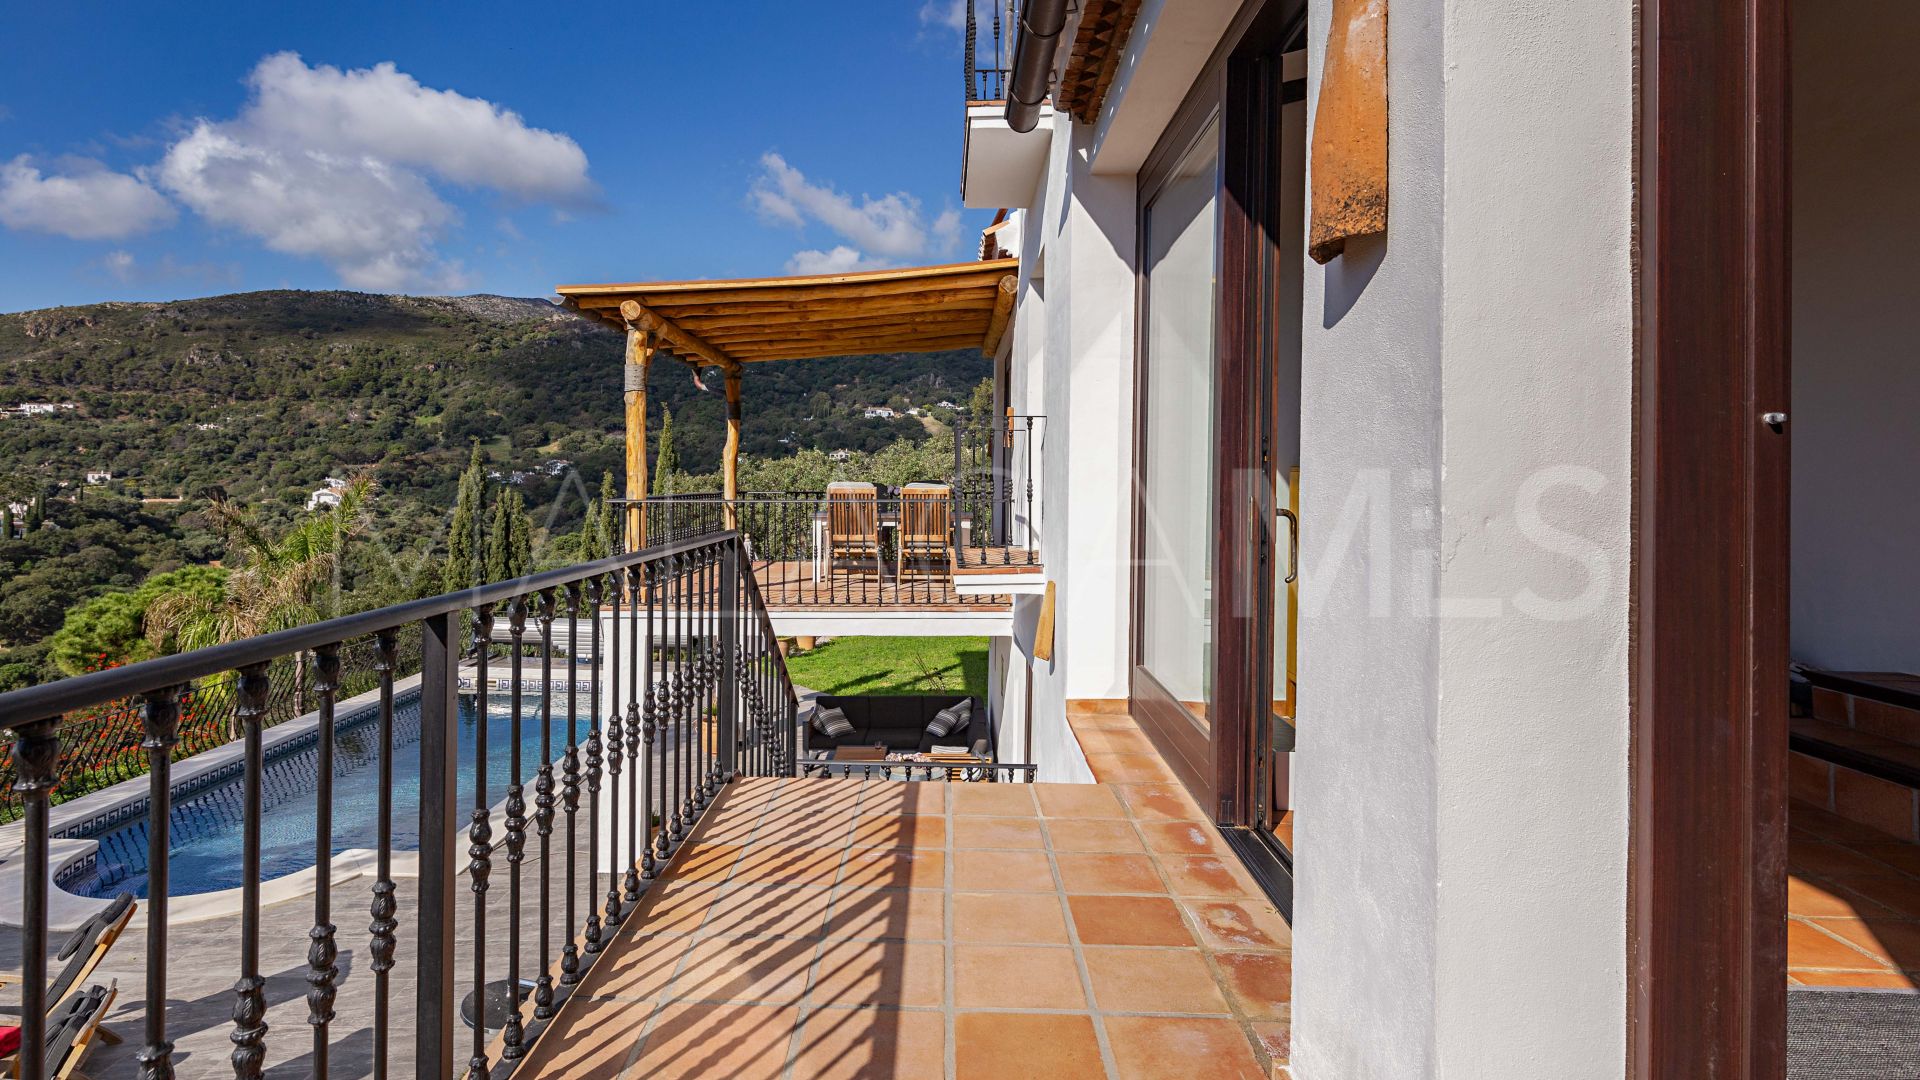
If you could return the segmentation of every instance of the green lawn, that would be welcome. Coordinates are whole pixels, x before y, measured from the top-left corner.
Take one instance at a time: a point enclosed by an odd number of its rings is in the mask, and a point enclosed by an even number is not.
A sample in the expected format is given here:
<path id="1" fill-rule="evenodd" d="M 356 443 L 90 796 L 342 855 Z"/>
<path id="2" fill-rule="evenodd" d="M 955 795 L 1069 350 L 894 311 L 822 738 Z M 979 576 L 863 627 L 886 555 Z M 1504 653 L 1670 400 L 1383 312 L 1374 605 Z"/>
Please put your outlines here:
<path id="1" fill-rule="evenodd" d="M 794 684 L 828 694 L 883 694 L 966 693 L 986 701 L 988 684 L 988 639 L 984 637 L 842 637 L 823 643 L 807 653 L 789 655 L 787 665 Z"/>

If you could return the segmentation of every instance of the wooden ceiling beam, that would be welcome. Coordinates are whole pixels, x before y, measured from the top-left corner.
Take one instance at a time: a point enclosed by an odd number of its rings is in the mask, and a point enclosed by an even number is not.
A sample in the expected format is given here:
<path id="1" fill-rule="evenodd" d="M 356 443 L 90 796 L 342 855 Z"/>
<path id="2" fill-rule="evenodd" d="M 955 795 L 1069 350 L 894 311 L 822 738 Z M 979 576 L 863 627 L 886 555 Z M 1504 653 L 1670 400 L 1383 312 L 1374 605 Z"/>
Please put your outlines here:
<path id="1" fill-rule="evenodd" d="M 740 362 L 698 335 L 684 329 L 672 320 L 652 311 L 639 301 L 630 299 L 620 303 L 620 315 L 625 322 L 655 332 L 669 344 L 671 351 L 688 354 L 731 372 L 738 372 Z"/>
<path id="2" fill-rule="evenodd" d="M 759 346 L 739 350 L 741 360 L 748 363 L 890 353 L 919 353 L 949 351 L 978 347 L 978 336 L 969 334 L 940 338 L 914 337 L 852 341 L 841 339 L 815 342 L 769 343 L 763 351 Z"/>
<path id="3" fill-rule="evenodd" d="M 727 349 L 735 341 L 785 337 L 816 337 L 833 334 L 871 334 L 877 332 L 913 333 L 932 328 L 943 328 L 957 332 L 972 328 L 985 329 L 988 322 L 984 312 L 902 317 L 896 316 L 851 320 L 813 320 L 785 323 L 764 322 L 757 326 L 736 326 L 717 330 L 702 329 L 702 334 L 717 347 Z"/>
<path id="4" fill-rule="evenodd" d="M 1002 278 L 995 292 L 995 304 L 981 346 L 982 352 L 989 357 L 994 356 L 1010 323 L 1017 290 L 1017 278 L 1010 274 Z"/>
<path id="5" fill-rule="evenodd" d="M 881 297 L 895 297 L 953 290 L 977 290 L 989 293 L 1006 270 L 993 264 L 981 264 L 992 269 L 942 280 L 936 288 L 923 281 L 889 281 L 820 286 L 765 286 L 747 290 L 732 288 L 691 288 L 660 292 L 633 293 L 585 294 L 574 297 L 580 307 L 588 309 L 614 307 L 629 299 L 663 311 L 698 304 L 730 305 L 774 301 L 829 303 Z"/>
<path id="6" fill-rule="evenodd" d="M 731 323 L 758 322 L 770 315 L 799 315 L 818 318 L 833 318 L 851 315 L 902 314 L 941 310 L 989 311 L 994 303 L 991 290 L 974 289 L 840 302 L 750 302 L 686 305 L 658 303 L 651 305 L 653 309 L 687 326 L 711 327 Z"/>

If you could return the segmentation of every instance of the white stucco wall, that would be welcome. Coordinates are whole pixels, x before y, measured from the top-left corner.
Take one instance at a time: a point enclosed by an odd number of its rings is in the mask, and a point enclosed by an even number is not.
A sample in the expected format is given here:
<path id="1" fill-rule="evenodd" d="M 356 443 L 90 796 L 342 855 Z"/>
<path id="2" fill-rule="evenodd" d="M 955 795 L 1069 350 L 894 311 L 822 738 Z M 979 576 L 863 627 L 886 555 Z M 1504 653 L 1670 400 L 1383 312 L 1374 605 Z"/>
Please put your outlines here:
<path id="1" fill-rule="evenodd" d="M 1293 1064 L 1302 1080 L 1403 1077 L 1620 1077 L 1626 1068 L 1627 594 L 1631 510 L 1633 7 L 1534 0 L 1395 0 L 1390 21 L 1390 233 L 1307 275 L 1302 437 L 1304 592 L 1300 653 L 1300 740 L 1294 764 L 1297 848 Z M 1313 33 L 1313 92 L 1317 94 L 1325 31 Z M 1324 28 L 1330 3 L 1312 0 L 1309 23 Z"/>
<path id="2" fill-rule="evenodd" d="M 1920 561 L 1913 556 L 1920 525 L 1920 307 L 1912 299 L 1920 274 L 1920 205 L 1913 195 L 1920 169 L 1920 77 L 1909 54 L 1920 37 L 1920 6 L 1900 0 L 1855 0 L 1842 18 L 1830 17 L 1827 6 L 1801 0 L 1794 7 L 1792 453 L 1792 648 L 1796 659 L 1835 669 L 1920 671 Z"/>

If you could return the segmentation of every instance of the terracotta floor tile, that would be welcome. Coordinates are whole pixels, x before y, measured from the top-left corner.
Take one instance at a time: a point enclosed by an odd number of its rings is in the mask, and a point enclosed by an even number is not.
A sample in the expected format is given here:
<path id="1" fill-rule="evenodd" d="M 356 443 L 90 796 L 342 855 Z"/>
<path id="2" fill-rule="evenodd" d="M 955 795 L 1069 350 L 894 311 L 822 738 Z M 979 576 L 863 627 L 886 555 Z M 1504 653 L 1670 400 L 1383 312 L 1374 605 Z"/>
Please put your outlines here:
<path id="1" fill-rule="evenodd" d="M 942 940 L 946 937 L 945 918 L 947 894 L 939 890 L 871 889 L 840 886 L 834 892 L 833 908 L 828 917 L 825 931 L 828 938 L 874 938 L 927 940 Z"/>
<path id="2" fill-rule="evenodd" d="M 1019 816 L 1036 814 L 1036 810 L 1031 789 L 1034 785 L 1011 783 L 977 783 L 952 785 L 949 796 L 951 813 L 957 815 Z"/>
<path id="3" fill-rule="evenodd" d="M 1166 887 L 1151 859 L 1147 855 L 1127 854 L 1086 854 L 1060 853 L 1055 856 L 1064 888 L 1067 893 L 1088 894 L 1142 893 L 1165 894 Z"/>
<path id="4" fill-rule="evenodd" d="M 1083 950 L 1091 981 L 1094 1004 L 1101 1011 L 1229 1014 L 1228 1006 L 1210 969 L 1198 949 L 1171 949 L 1088 947 Z"/>
<path id="5" fill-rule="evenodd" d="M 1088 1008 L 1073 952 L 1065 948 L 958 944 L 954 946 L 955 1005 L 960 1008 L 1043 1009 L 1075 1010 Z"/>
<path id="6" fill-rule="evenodd" d="M 1102 1077 L 1105 1071 L 1091 1017 L 1084 1015 L 1046 1015 L 993 1013 L 961 1013 L 955 1020 L 956 1075 L 961 1080 L 1010 1080 L 1033 1077 L 1067 1080 Z"/>
<path id="7" fill-rule="evenodd" d="M 784 1074 L 798 1014 L 797 1008 L 756 1005 L 714 1005 L 684 1003 L 664 1005 L 658 1012 L 644 1046 L 633 1067 L 633 1074 L 655 1080 L 726 1077 L 730 1080 L 775 1080 Z"/>
<path id="8" fill-rule="evenodd" d="M 1230 850 L 1212 823 L 1197 821 L 1140 821 L 1138 826 L 1149 850 L 1161 853 L 1229 856 Z"/>
<path id="9" fill-rule="evenodd" d="M 1115 784 L 1113 790 L 1126 806 L 1130 816 L 1142 820 L 1204 820 L 1205 816 L 1184 788 L 1178 783 Z"/>
<path id="10" fill-rule="evenodd" d="M 910 1012 L 886 1009 L 834 1009 L 811 1011 L 800 1030 L 793 1070 L 796 1080 L 945 1080 L 945 1016 L 931 1012 Z"/>
<path id="11" fill-rule="evenodd" d="M 1158 750 L 1147 735 L 1136 728 L 1088 728 L 1083 730 L 1076 725 L 1074 732 L 1083 752 L 1088 755 L 1107 753 L 1157 754 Z"/>
<path id="12" fill-rule="evenodd" d="M 1199 930 L 1201 944 L 1211 949 L 1231 951 L 1240 950 L 1289 950 L 1292 942 L 1291 928 L 1270 903 L 1263 900 L 1187 900 L 1181 902 Z"/>
<path id="13" fill-rule="evenodd" d="M 1788 964 L 1790 968 L 1804 968 L 1870 970 L 1884 969 L 1888 966 L 1832 936 L 1799 919 L 1790 919 L 1788 925 Z"/>
<path id="14" fill-rule="evenodd" d="M 1261 1048 L 1277 1066 L 1286 1063 L 1290 1057 L 1290 1023 L 1261 1021 L 1251 1023 L 1252 1031 Z"/>
<path id="15" fill-rule="evenodd" d="M 867 789 L 862 795 L 859 806 L 862 813 L 926 814 L 931 815 L 944 814 L 946 809 L 946 784 L 921 782 L 887 782 L 864 785 Z"/>
<path id="16" fill-rule="evenodd" d="M 1078 939 L 1085 945 L 1115 945 L 1192 947 L 1196 942 L 1182 919 L 1179 909 L 1171 899 L 1157 896 L 1072 895 L 1067 898 Z"/>
<path id="17" fill-rule="evenodd" d="M 1200 1076 L 1212 1080 L 1266 1080 L 1245 1034 L 1232 1019 L 1153 1017 L 1109 1017 L 1103 1021 L 1121 1080 L 1188 1080 Z"/>
<path id="18" fill-rule="evenodd" d="M 585 997 L 617 999 L 630 1002 L 655 1000 L 660 997 L 695 939 L 685 936 L 628 935 L 620 934 L 608 945 L 607 950 L 588 971 L 578 992 Z"/>
<path id="19" fill-rule="evenodd" d="M 956 892 L 951 896 L 954 941 L 960 942 L 1000 944 L 1066 944 L 1069 940 L 1059 896 L 1052 893 Z"/>
<path id="20" fill-rule="evenodd" d="M 739 858 L 743 848 L 733 844 L 709 844 L 693 843 L 682 849 L 677 855 L 670 872 L 672 877 L 684 881 L 720 880 L 726 878 Z"/>
<path id="21" fill-rule="evenodd" d="M 1046 820 L 1046 831 L 1050 845 L 1055 851 L 1070 852 L 1105 852 L 1134 853 L 1144 851 L 1145 847 L 1132 821 L 1124 819 L 1093 819 L 1058 818 Z"/>
<path id="22" fill-rule="evenodd" d="M 1290 1017 L 1291 989 L 1291 953 L 1220 952 L 1212 954 L 1229 993 L 1244 1014 L 1251 1019 L 1274 1020 Z"/>
<path id="23" fill-rule="evenodd" d="M 811 1005 L 937 1007 L 944 1003 L 945 981 L 945 945 L 935 942 L 840 940 L 830 941 L 822 948 L 808 998 Z"/>
<path id="24" fill-rule="evenodd" d="M 1920 971 L 1920 923 L 1907 921 L 1849 918 L 1817 918 L 1807 920 L 1898 969 Z"/>
<path id="25" fill-rule="evenodd" d="M 840 871 L 839 884 L 865 887 L 930 888 L 945 888 L 946 854 L 942 851 L 863 848 L 849 850 Z"/>
<path id="26" fill-rule="evenodd" d="M 1800 842 L 1789 845 L 1789 873 L 1799 873 L 1822 878 L 1864 877 L 1899 878 L 1907 876 L 1893 866 L 1841 844 L 1824 842 Z"/>
<path id="27" fill-rule="evenodd" d="M 756 843 L 778 845 L 787 847 L 830 848 L 844 846 L 848 841 L 854 819 L 853 815 L 835 815 L 809 819 L 797 819 L 785 822 L 768 819 L 755 835 Z"/>
<path id="28" fill-rule="evenodd" d="M 1795 969 L 1792 973 L 1792 981 L 1800 985 L 1824 987 L 1841 987 L 1871 989 L 1912 989 L 1916 986 L 1914 977 L 1895 971 L 1861 972 L 1835 971 L 1804 971 Z"/>
<path id="29" fill-rule="evenodd" d="M 1178 782 L 1171 769 L 1158 754 L 1128 753 L 1086 753 L 1089 768 L 1100 784 Z"/>
<path id="30" fill-rule="evenodd" d="M 1045 842 L 1039 820 L 1032 817 L 1003 817 L 963 816 L 952 819 L 952 844 L 955 849 L 1009 849 L 1038 850 L 1044 848 Z"/>
<path id="31" fill-rule="evenodd" d="M 766 936 L 819 937 L 823 931 L 832 889 L 817 886 L 733 884 L 720 891 L 710 906 L 707 919 L 699 928 L 700 936 Z"/>
<path id="32" fill-rule="evenodd" d="M 647 894 L 640 916 L 647 932 L 657 934 L 691 934 L 698 929 L 720 891 L 718 884 L 711 882 L 682 882 L 676 879 L 658 887 Z"/>
<path id="33" fill-rule="evenodd" d="M 800 884 L 827 886 L 833 883 L 839 870 L 843 852 L 838 848 L 792 847 L 756 844 L 747 848 L 734 868 L 730 882 L 751 882 L 769 884 Z"/>
<path id="34" fill-rule="evenodd" d="M 673 1000 L 750 1001 L 778 1004 L 797 1002 L 806 990 L 808 973 L 819 943 L 812 939 L 761 938 L 698 938 L 681 972 L 666 993 Z"/>
<path id="35" fill-rule="evenodd" d="M 1106 786 L 1083 784 L 1037 784 L 1032 786 L 1042 814 L 1050 818 L 1084 819 L 1091 818 L 1105 819 L 1126 817 L 1125 809 L 1113 791 Z"/>
<path id="36" fill-rule="evenodd" d="M 583 1001 L 568 1012 L 550 1038 L 537 1040 L 520 1069 L 525 1076 L 563 1076 L 573 1080 L 617 1080 L 639 1040 L 653 1008 L 619 1001 Z"/>
<path id="37" fill-rule="evenodd" d="M 997 891 L 1054 892 L 1056 888 L 1052 868 L 1045 853 L 1036 851 L 990 851 L 960 850 L 952 853 L 954 889 L 970 891 Z"/>
<path id="38" fill-rule="evenodd" d="M 1862 898 L 1883 909 L 1887 917 L 1909 919 L 1920 919 L 1920 882 L 1910 878 L 1861 878 L 1843 876 L 1828 879 L 1823 885 L 1834 889 L 1844 896 Z M 1862 911 L 1863 915 L 1881 913 Z"/>
<path id="39" fill-rule="evenodd" d="M 850 843 L 856 847 L 941 848 L 946 846 L 947 820 L 939 815 L 874 814 L 860 816 L 854 820 Z"/>
<path id="40" fill-rule="evenodd" d="M 1156 859 L 1167 878 L 1172 895 L 1184 897 L 1258 898 L 1263 896 L 1261 890 L 1236 858 L 1209 855 L 1157 855 Z"/>
<path id="41" fill-rule="evenodd" d="M 1857 917 L 1863 914 L 1856 908 L 1856 902 L 1829 889 L 1827 885 L 1795 875 L 1788 878 L 1788 911 L 1789 915 Z"/>

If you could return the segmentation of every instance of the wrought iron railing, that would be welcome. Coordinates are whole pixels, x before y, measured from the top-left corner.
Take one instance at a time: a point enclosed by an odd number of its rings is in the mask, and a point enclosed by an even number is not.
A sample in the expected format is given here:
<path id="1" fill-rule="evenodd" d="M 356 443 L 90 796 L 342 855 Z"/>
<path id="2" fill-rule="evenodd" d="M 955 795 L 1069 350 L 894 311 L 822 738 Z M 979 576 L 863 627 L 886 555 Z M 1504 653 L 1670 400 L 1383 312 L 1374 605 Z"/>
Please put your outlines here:
<path id="1" fill-rule="evenodd" d="M 966 0 L 966 23 L 964 29 L 966 92 L 968 102 L 996 102 L 1006 100 L 1016 26 L 1013 0 Z"/>
<path id="2" fill-rule="evenodd" d="M 261 1077 L 268 1060 L 270 1044 L 261 887 L 266 728 L 278 675 L 289 657 L 309 655 L 316 717 L 312 920 L 306 930 L 305 1075 L 327 1077 L 336 1036 L 363 1022 L 372 1032 L 372 1076 L 489 1077 L 524 1056 L 729 779 L 738 775 L 794 775 L 797 701 L 738 533 L 721 532 L 576 566 L 0 695 L 0 725 L 14 732 L 12 759 L 25 823 L 19 825 L 23 971 L 20 1076 L 39 1079 L 72 1062 L 49 1059 L 50 806 L 68 765 L 65 746 L 101 708 L 136 698 L 148 773 L 145 1028 L 137 1059 L 145 1078 L 174 1075 L 168 962 L 171 769 L 181 738 L 183 705 L 206 680 L 232 679 L 241 744 L 238 957 L 230 1037 L 232 1070 L 241 1079 Z M 342 977 L 334 916 L 333 860 L 335 709 L 345 689 L 344 657 L 370 647 L 379 695 L 376 869 L 362 899 L 371 915 L 366 968 Z M 399 1001 L 392 982 L 403 912 L 393 863 L 396 780 L 394 738 L 396 673 L 409 638 L 419 648 L 418 868 L 407 907 L 416 929 L 407 947 L 417 971 Z M 469 641 L 489 641 L 503 619 L 512 645 L 502 659 L 483 646 L 470 651 L 479 686 L 488 686 L 490 664 L 510 667 L 510 777 L 504 792 L 489 789 L 486 711 L 463 739 L 457 679 Z M 583 693 L 576 679 L 524 710 L 522 671 L 537 661 L 542 691 L 551 689 L 555 623 L 590 643 L 592 679 Z M 510 1001 L 497 1040 L 487 1029 L 489 990 L 503 968 Z M 479 1012 L 465 1061 L 456 1049 L 456 1015 L 467 988 Z M 524 722 L 539 723 L 537 759 L 522 760 Z M 502 856 L 508 896 L 504 906 L 489 897 Z M 455 926 L 464 919 L 473 940 L 464 958 Z M 341 1004 L 371 1011 L 370 1019 L 338 1017 Z M 503 840 L 492 825 L 505 795 Z M 471 750 L 473 777 L 463 778 L 462 750 Z M 218 962 L 197 952 L 196 967 Z"/>
<path id="3" fill-rule="evenodd" d="M 766 602 L 776 608 L 1001 605 L 1008 596 L 963 588 L 969 570 L 1037 566 L 1037 554 L 1031 548 L 992 544 L 990 534 L 1006 511 L 995 504 L 993 488 L 984 482 L 971 488 L 949 489 L 946 534 L 933 542 L 919 537 L 903 553 L 900 540 L 908 500 L 897 494 L 874 494 L 870 510 L 871 534 L 851 538 L 834 533 L 828 496 L 823 492 L 741 494 L 731 505 L 713 493 L 651 497 L 641 502 L 647 543 L 679 539 L 731 527 L 739 531 Z"/>

